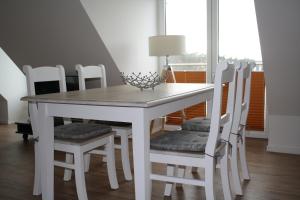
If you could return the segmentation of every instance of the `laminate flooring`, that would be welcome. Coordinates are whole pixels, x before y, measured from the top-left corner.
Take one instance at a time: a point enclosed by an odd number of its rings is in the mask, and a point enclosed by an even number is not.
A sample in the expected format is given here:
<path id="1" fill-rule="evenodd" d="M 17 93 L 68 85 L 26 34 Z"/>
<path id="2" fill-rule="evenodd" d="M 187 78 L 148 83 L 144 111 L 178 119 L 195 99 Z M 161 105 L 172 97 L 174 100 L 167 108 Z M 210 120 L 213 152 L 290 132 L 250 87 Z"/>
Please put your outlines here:
<path id="1" fill-rule="evenodd" d="M 236 197 L 236 199 L 251 200 L 300 200 L 300 156 L 266 152 L 267 141 L 262 139 L 247 139 L 247 152 L 248 160 L 251 176 L 251 181 L 243 183 L 244 196 Z M 16 129 L 15 125 L 0 125 L 0 200 L 41 200 L 40 196 L 36 197 L 32 196 L 32 189 L 34 170 L 34 161 L 33 140 L 30 138 L 28 142 L 24 143 L 21 135 L 15 133 Z M 134 199 L 134 186 L 133 181 L 129 182 L 124 179 L 120 157 L 120 152 L 117 150 L 116 156 L 117 174 L 120 187 L 118 190 L 111 190 L 109 186 L 106 168 L 106 165 L 99 156 L 92 156 L 92 160 L 90 170 L 86 175 L 86 179 L 88 196 L 90 200 L 98 200 L 102 199 L 109 200 L 130 200 Z M 154 181 L 152 189 L 152 200 L 164 199 L 183 200 L 194 200 L 205 199 L 204 188 L 185 185 L 181 188 L 173 189 L 172 198 L 163 198 L 164 183 Z M 77 199 L 74 177 L 68 182 L 62 181 L 63 173 L 63 169 L 55 166 L 55 200 L 70 200 Z M 217 174 L 216 181 L 216 194 L 217 199 L 223 199 L 219 173 Z M 154 165 L 152 170 L 163 172 L 166 168 L 162 165 Z M 64 154 L 56 151 L 54 156 L 58 159 L 64 159 Z M 203 176 L 201 172 L 194 174 L 187 171 L 186 176 Z"/>

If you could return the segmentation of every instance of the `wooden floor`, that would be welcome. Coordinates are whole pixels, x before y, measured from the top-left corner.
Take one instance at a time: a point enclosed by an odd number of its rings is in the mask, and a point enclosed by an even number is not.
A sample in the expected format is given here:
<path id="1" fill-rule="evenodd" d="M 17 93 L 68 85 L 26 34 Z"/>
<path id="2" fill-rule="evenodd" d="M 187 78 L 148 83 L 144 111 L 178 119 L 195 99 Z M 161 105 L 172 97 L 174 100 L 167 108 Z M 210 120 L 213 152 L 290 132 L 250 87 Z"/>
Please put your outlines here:
<path id="1" fill-rule="evenodd" d="M 251 181 L 244 183 L 244 188 L 245 195 L 235 199 L 260 200 L 300 200 L 300 156 L 270 153 L 266 152 L 266 141 L 258 139 L 247 139 L 247 153 L 251 175 Z M 38 200 L 42 197 L 35 197 L 31 196 L 34 170 L 33 141 L 31 140 L 27 143 L 23 143 L 21 135 L 15 134 L 15 126 L 11 125 L 0 125 L 0 200 L 27 200 L 34 199 Z M 101 163 L 101 158 L 96 156 L 92 158 L 91 168 L 90 172 L 86 174 L 88 196 L 90 200 L 98 200 L 102 199 L 109 200 L 125 200 L 134 199 L 134 189 L 133 182 L 128 182 L 124 180 L 120 160 L 119 151 L 117 154 L 117 172 L 120 188 L 114 191 L 109 189 L 105 163 Z M 63 170 L 59 168 L 55 168 L 55 200 L 72 199 L 77 199 L 75 187 L 74 178 L 69 182 L 62 182 Z M 178 200 L 185 200 L 204 199 L 204 191 L 201 187 L 185 186 L 173 191 L 171 199 Z M 156 200 L 160 199 L 164 199 L 163 194 L 164 185 L 160 182 L 153 182 L 152 199 Z M 217 188 L 217 199 L 222 199 L 222 191 L 218 182 L 216 182 Z M 154 165 L 154 171 L 163 171 L 165 168 L 159 165 Z M 63 158 L 63 153 L 56 153 L 55 157 Z M 198 176 L 190 173 L 186 176 Z M 220 180 L 218 175 L 216 180 Z"/>

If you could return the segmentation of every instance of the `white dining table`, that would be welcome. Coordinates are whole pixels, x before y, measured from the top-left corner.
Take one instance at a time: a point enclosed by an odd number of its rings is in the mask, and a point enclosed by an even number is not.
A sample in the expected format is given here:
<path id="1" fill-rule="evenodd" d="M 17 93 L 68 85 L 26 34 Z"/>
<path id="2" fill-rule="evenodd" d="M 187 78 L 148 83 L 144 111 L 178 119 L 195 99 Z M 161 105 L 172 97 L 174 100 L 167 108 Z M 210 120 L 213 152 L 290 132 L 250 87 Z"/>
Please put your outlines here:
<path id="1" fill-rule="evenodd" d="M 158 86 L 154 90 L 150 89 L 141 91 L 137 88 L 131 86 L 125 85 L 114 86 L 106 88 L 91 89 L 83 91 L 75 91 L 32 96 L 22 98 L 22 100 L 28 101 L 30 105 L 36 105 L 38 115 L 32 119 L 38 127 L 39 138 L 37 151 L 39 156 L 35 159 L 39 164 L 41 176 L 41 187 L 42 199 L 49 200 L 54 200 L 54 128 L 53 117 L 60 117 L 102 120 L 126 122 L 132 123 L 132 133 L 133 153 L 134 171 L 135 199 L 142 200 L 151 200 L 151 182 L 150 178 L 151 168 L 151 164 L 149 160 L 150 144 L 150 121 L 168 114 L 182 109 L 211 99 L 213 95 L 213 84 L 170 83 L 165 83 Z"/>

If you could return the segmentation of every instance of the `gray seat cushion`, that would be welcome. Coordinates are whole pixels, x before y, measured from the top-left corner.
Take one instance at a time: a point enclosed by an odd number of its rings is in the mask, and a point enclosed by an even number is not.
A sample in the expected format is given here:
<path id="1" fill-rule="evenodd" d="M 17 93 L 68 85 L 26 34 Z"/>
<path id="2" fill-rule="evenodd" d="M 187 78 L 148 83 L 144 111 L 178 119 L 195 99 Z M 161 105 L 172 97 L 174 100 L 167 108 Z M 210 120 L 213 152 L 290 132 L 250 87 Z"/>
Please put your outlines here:
<path id="1" fill-rule="evenodd" d="M 187 120 L 182 124 L 182 130 L 195 131 L 205 132 L 209 132 L 210 130 L 211 119 L 207 118 L 195 118 Z M 221 132 L 223 127 L 220 127 L 220 132 Z"/>
<path id="2" fill-rule="evenodd" d="M 150 145 L 151 145 L 151 149 L 157 150 L 176 151 L 191 152 L 195 152 L 204 153 L 209 133 L 207 132 L 199 132 L 191 131 L 180 130 L 176 131 L 162 131 L 159 135 L 152 139 Z"/>
<path id="3" fill-rule="evenodd" d="M 87 139 L 96 137 L 104 135 L 111 132 L 112 128 L 111 127 L 107 125 L 97 124 L 77 123 L 70 123 L 72 124 L 62 125 L 58 126 L 54 128 L 54 137 L 57 139 L 72 139 L 76 140 L 81 139 Z"/>
<path id="4" fill-rule="evenodd" d="M 89 123 L 103 124 L 111 126 L 115 126 L 126 127 L 131 127 L 131 123 L 125 122 L 108 121 L 101 120 L 90 120 Z"/>

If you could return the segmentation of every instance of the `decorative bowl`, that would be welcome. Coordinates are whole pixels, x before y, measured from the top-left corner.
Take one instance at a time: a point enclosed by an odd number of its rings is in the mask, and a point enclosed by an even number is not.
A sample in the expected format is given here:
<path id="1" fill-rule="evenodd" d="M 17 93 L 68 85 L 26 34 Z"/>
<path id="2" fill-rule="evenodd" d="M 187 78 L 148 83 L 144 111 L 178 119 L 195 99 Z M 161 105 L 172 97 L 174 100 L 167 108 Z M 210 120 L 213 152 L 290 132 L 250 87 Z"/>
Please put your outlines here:
<path id="1" fill-rule="evenodd" d="M 137 73 L 134 73 L 134 72 L 128 75 L 125 75 L 124 72 L 121 72 L 121 77 L 124 83 L 138 88 L 142 91 L 144 89 L 152 88 L 154 91 L 154 87 L 165 81 L 166 77 L 164 76 L 161 77 L 157 72 L 152 73 L 152 72 L 147 73 L 149 74 L 144 75 L 143 76 L 141 72 Z"/>

